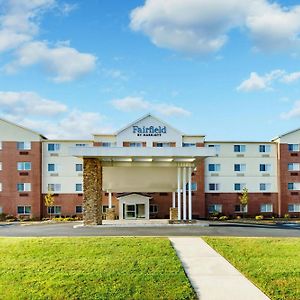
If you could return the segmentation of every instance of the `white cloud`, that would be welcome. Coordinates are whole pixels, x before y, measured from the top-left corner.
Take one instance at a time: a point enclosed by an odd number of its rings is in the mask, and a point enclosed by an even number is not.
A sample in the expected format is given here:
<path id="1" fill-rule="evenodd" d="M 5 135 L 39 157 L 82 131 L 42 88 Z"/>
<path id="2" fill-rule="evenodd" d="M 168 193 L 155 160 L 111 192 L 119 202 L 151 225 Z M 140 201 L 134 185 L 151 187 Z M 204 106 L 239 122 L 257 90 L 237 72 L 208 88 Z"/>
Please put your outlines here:
<path id="1" fill-rule="evenodd" d="M 283 119 L 287 120 L 293 118 L 299 118 L 300 116 L 300 101 L 296 101 L 294 104 L 293 108 L 290 111 L 282 113 L 282 114 L 279 116 Z"/>
<path id="2" fill-rule="evenodd" d="M 250 0 L 246 1 L 234 0 L 146 0 L 144 5 L 136 8 L 132 11 L 130 17 L 131 19 L 130 26 L 132 30 L 142 32 L 149 37 L 156 46 L 167 48 L 189 53 L 203 54 L 217 51 L 228 41 L 230 31 L 234 29 L 247 29 L 242 31 L 248 33 L 254 42 L 255 47 L 259 50 L 269 50 L 273 51 L 291 49 L 299 49 L 300 45 L 299 32 L 300 34 L 300 6 L 294 6 L 290 8 L 284 7 L 266 0 Z"/>
<path id="3" fill-rule="evenodd" d="M 43 98 L 37 94 L 33 92 L 0 92 L 0 106 L 2 113 L 19 116 L 20 115 L 34 115 L 51 116 L 59 114 L 67 111 L 67 106 L 61 103 L 56 101 Z"/>
<path id="4" fill-rule="evenodd" d="M 282 81 L 285 83 L 291 83 L 300 79 L 300 72 L 293 72 L 295 73 L 286 74 L 286 75 L 282 77 Z"/>
<path id="5" fill-rule="evenodd" d="M 141 97 L 132 97 L 128 96 L 130 97 L 126 97 L 119 99 L 115 99 L 111 101 L 111 104 L 118 110 L 126 112 L 141 111 L 150 110 L 162 115 L 169 116 L 187 116 L 191 114 L 190 112 L 180 107 L 176 106 L 172 104 L 151 102 L 146 100 Z"/>
<path id="6" fill-rule="evenodd" d="M 300 72 L 288 73 L 284 70 L 274 70 L 270 72 L 263 75 L 259 75 L 255 72 L 250 72 L 250 77 L 242 82 L 237 88 L 238 91 L 248 92 L 262 90 L 266 90 L 271 89 L 271 87 L 274 82 L 291 83 L 299 79 L 300 79 Z"/>
<path id="7" fill-rule="evenodd" d="M 96 66 L 97 57 L 92 54 L 79 52 L 77 49 L 70 47 L 69 42 L 60 42 L 51 47 L 47 41 L 38 41 L 37 38 L 39 31 L 39 20 L 43 13 L 51 9 L 57 9 L 65 15 L 69 14 L 73 10 L 77 8 L 77 5 L 63 3 L 59 3 L 54 0 L 9 0 L 4 2 L 3 12 L 0 16 L 0 52 L 10 51 L 16 59 L 4 66 L 4 70 L 8 73 L 15 73 L 21 68 L 38 64 L 42 66 L 47 72 L 53 75 L 52 79 L 56 82 L 72 81 L 94 70 Z"/>
<path id="8" fill-rule="evenodd" d="M 39 30 L 38 21 L 38 17 L 47 9 L 51 8 L 54 4 L 56 0 L 35 0 L 31 1 L 25 0 L 9 0 L 4 2 L 2 8 L 4 12 L 0 17 L 0 52 L 1 52 L 13 49 L 26 42 L 31 40 L 38 34 Z"/>
<path id="9" fill-rule="evenodd" d="M 34 92 L 6 92 L 0 91 L 0 116 L 6 119 L 39 132 L 49 138 L 66 138 L 71 139 L 90 138 L 92 133 L 114 131 L 111 127 L 104 124 L 105 116 L 95 112 L 88 112 L 80 111 L 77 109 L 72 109 L 59 101 L 46 99 Z"/>
<path id="10" fill-rule="evenodd" d="M 46 42 L 31 42 L 24 45 L 16 51 L 16 55 L 17 59 L 11 63 L 5 66 L 5 70 L 9 73 L 13 73 L 22 67 L 26 67 L 37 64 L 42 65 L 49 73 L 54 75 L 53 80 L 57 82 L 71 81 L 80 77 L 92 71 L 96 65 L 96 57 L 87 53 L 79 53 L 76 49 L 60 44 L 52 48 L 48 46 Z"/>

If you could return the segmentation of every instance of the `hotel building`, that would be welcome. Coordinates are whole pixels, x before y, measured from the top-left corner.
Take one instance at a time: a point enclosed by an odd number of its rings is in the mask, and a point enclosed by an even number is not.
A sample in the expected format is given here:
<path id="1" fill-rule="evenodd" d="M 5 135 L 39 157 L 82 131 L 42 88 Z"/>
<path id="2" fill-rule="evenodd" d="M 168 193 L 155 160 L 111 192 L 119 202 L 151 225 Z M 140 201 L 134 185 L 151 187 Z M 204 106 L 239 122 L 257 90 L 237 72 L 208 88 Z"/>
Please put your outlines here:
<path id="1" fill-rule="evenodd" d="M 137 219 L 160 218 L 170 218 L 180 220 L 207 218 L 209 214 L 217 212 L 221 215 L 234 216 L 243 213 L 239 198 L 245 186 L 248 190 L 249 200 L 244 213 L 251 216 L 260 214 L 270 216 L 282 216 L 286 214 L 300 217 L 300 128 L 282 135 L 270 141 L 255 142 L 251 141 L 206 141 L 204 135 L 186 135 L 154 116 L 148 114 L 113 134 L 94 134 L 92 140 L 49 140 L 43 135 L 0 118 L 0 213 L 21 217 L 29 217 L 37 219 L 47 217 L 49 213 L 66 216 L 82 215 L 86 224 L 100 224 L 102 218 Z M 54 207 L 46 208 L 44 204 L 44 196 L 51 190 L 55 200 Z"/>

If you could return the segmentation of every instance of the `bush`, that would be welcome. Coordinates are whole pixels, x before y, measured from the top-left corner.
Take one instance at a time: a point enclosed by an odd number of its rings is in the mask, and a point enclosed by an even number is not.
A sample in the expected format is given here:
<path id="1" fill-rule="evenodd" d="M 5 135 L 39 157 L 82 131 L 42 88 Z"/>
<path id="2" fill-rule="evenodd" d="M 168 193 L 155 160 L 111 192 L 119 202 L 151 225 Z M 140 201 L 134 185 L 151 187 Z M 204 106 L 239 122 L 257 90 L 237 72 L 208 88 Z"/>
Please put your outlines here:
<path id="1" fill-rule="evenodd" d="M 258 215 L 254 218 L 257 220 L 263 220 L 264 218 L 264 216 L 262 215 Z"/>
<path id="2" fill-rule="evenodd" d="M 290 217 L 290 216 L 287 212 L 285 215 L 284 213 L 284 218 L 287 219 L 291 218 Z"/>
<path id="3" fill-rule="evenodd" d="M 220 217 L 219 218 L 220 221 L 228 220 L 228 217 L 226 216 L 222 216 Z"/>
<path id="4" fill-rule="evenodd" d="M 240 220 L 241 218 L 241 216 L 237 216 L 236 219 Z"/>
<path id="5" fill-rule="evenodd" d="M 1 213 L 0 216 L 0 221 L 5 221 L 6 220 L 6 216 L 8 216 L 4 213 Z"/>

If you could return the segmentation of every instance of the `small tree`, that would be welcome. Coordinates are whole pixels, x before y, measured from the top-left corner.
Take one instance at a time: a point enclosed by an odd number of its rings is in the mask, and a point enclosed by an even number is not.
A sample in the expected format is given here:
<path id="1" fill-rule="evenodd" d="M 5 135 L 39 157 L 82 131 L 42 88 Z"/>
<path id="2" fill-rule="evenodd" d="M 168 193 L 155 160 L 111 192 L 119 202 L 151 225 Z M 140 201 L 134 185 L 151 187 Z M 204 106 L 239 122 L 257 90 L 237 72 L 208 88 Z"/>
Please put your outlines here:
<path id="1" fill-rule="evenodd" d="M 239 198 L 242 209 L 243 216 L 244 218 L 245 212 L 245 207 L 247 206 L 249 199 L 248 193 L 248 189 L 245 187 L 244 186 L 242 193 L 242 194 Z"/>
<path id="2" fill-rule="evenodd" d="M 44 201 L 46 208 L 47 206 L 47 211 L 48 211 L 50 206 L 51 208 L 54 205 L 54 198 L 53 194 L 51 190 L 48 190 L 48 192 L 46 196 L 45 194 Z M 51 209 L 50 210 L 50 213 L 49 214 L 51 220 Z"/>

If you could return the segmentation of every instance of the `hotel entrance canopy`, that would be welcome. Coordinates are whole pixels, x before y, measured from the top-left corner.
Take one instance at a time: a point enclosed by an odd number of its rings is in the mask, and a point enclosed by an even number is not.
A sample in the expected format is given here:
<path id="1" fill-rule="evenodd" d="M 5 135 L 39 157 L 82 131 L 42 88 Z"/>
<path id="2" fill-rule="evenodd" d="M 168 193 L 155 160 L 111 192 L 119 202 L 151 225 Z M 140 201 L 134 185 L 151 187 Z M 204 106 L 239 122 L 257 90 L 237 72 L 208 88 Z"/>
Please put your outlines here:
<path id="1" fill-rule="evenodd" d="M 177 167 L 190 167 L 194 168 L 198 165 L 200 160 L 206 157 L 215 155 L 214 149 L 199 147 L 167 147 L 163 148 L 131 147 L 84 147 L 80 148 L 71 148 L 71 155 L 83 158 L 95 158 L 101 161 L 103 169 L 103 190 L 109 192 L 172 192 L 177 190 Z"/>

